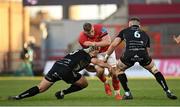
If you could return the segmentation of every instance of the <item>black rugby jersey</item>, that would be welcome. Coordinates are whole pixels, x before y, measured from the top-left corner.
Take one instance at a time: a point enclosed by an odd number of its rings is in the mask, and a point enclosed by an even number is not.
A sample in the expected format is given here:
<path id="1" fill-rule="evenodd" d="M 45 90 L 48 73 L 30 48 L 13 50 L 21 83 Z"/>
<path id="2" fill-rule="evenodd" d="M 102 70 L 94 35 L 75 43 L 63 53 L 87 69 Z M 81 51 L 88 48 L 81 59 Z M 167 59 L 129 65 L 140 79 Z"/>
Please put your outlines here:
<path id="1" fill-rule="evenodd" d="M 81 70 L 85 68 L 90 64 L 91 60 L 91 56 L 82 49 L 80 50 L 75 51 L 71 53 L 70 53 L 67 55 L 61 60 L 56 61 L 56 63 L 60 64 L 61 65 L 65 66 L 69 69 L 75 72 L 79 72 Z"/>
<path id="2" fill-rule="evenodd" d="M 150 41 L 149 37 L 144 31 L 139 28 L 139 26 L 135 25 L 132 26 L 127 28 L 123 30 L 119 33 L 117 37 L 119 37 L 122 39 L 120 40 L 125 40 L 126 46 L 126 50 L 124 51 L 133 51 L 146 50 L 146 47 L 150 47 Z"/>

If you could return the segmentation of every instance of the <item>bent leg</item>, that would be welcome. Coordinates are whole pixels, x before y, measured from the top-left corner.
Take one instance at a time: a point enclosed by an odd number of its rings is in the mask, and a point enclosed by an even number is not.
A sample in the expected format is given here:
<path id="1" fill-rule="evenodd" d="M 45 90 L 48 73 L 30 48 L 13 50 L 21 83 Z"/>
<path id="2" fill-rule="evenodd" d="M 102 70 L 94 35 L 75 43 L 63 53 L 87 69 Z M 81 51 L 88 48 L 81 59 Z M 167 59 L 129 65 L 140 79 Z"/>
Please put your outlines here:
<path id="1" fill-rule="evenodd" d="M 157 81 L 162 87 L 164 91 L 167 91 L 169 89 L 164 78 L 164 77 L 160 71 L 158 70 L 153 61 L 150 61 L 152 62 L 148 65 L 144 67 L 153 74 Z"/>
<path id="2" fill-rule="evenodd" d="M 133 97 L 128 86 L 128 80 L 126 75 L 125 72 L 124 74 L 125 70 L 129 67 L 127 66 L 120 60 L 119 60 L 117 65 L 116 74 L 119 79 L 122 86 L 125 92 L 122 99 L 125 100 L 133 99 Z"/>
<path id="3" fill-rule="evenodd" d="M 104 74 L 104 68 L 101 67 L 97 65 L 95 65 L 96 74 L 97 76 L 101 81 L 102 82 L 104 83 L 107 82 L 106 76 Z"/>
<path id="4" fill-rule="evenodd" d="M 127 66 L 123 63 L 121 62 L 123 61 L 119 60 L 118 63 L 116 71 L 116 74 L 119 79 L 122 86 L 125 92 L 129 92 L 130 90 L 128 87 L 127 83 L 128 83 L 127 77 L 125 73 L 123 72 L 129 67 Z"/>
<path id="5" fill-rule="evenodd" d="M 98 78 L 104 83 L 105 93 L 109 96 L 113 95 L 112 94 L 111 86 L 110 85 L 107 78 L 106 77 L 104 73 L 104 68 L 100 67 L 96 65 L 95 66 L 95 70 L 96 68 Z"/>
<path id="6" fill-rule="evenodd" d="M 53 84 L 53 82 L 50 82 L 44 78 L 43 79 L 37 87 L 39 88 L 39 92 L 41 93 L 47 90 L 48 88 L 49 90 L 49 86 L 50 88 Z"/>
<path id="7" fill-rule="evenodd" d="M 157 81 L 161 86 L 165 92 L 168 98 L 173 99 L 177 99 L 177 97 L 173 94 L 172 93 L 169 89 L 168 87 L 165 79 L 161 72 L 158 70 L 153 61 L 150 61 L 152 62 L 148 65 L 143 68 L 145 68 L 151 72 L 153 74 Z"/>
<path id="8" fill-rule="evenodd" d="M 68 88 L 69 89 L 63 90 L 64 95 L 65 94 L 70 94 L 70 93 L 79 91 L 87 87 L 88 85 L 87 79 L 86 78 L 82 76 L 82 77 Z"/>

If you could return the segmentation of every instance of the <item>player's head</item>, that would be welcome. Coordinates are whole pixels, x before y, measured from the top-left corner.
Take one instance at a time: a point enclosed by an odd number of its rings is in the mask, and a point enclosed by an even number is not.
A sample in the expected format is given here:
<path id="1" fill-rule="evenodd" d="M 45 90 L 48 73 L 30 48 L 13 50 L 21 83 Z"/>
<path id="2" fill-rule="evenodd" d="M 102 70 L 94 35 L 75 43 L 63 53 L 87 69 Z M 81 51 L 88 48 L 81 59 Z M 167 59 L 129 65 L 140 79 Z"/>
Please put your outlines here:
<path id="1" fill-rule="evenodd" d="M 91 23 L 85 23 L 83 26 L 84 33 L 89 37 L 93 37 L 95 32 L 94 33 L 94 28 Z"/>
<path id="2" fill-rule="evenodd" d="M 136 25 L 140 27 L 140 19 L 135 17 L 134 17 L 130 19 L 129 22 L 129 27 L 130 27 L 134 25 Z"/>
<path id="3" fill-rule="evenodd" d="M 94 57 L 95 55 L 96 57 L 99 52 L 100 48 L 101 47 L 92 46 L 90 46 L 87 48 L 83 50 L 91 55 L 90 56 Z"/>

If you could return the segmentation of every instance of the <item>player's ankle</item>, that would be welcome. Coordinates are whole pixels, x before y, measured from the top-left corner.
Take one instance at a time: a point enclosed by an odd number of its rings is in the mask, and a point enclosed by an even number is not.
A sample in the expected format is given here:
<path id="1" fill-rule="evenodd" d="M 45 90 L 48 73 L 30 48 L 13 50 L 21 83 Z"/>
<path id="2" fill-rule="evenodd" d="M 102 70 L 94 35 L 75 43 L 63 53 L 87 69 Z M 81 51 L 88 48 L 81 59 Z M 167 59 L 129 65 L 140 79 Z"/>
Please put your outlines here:
<path id="1" fill-rule="evenodd" d="M 125 91 L 125 93 L 123 93 L 127 96 L 130 96 L 131 92 L 129 91 Z"/>
<path id="2" fill-rule="evenodd" d="M 114 90 L 114 95 L 120 94 L 120 90 Z"/>
<path id="3" fill-rule="evenodd" d="M 106 78 L 106 82 L 105 80 L 104 84 L 109 84 L 109 82 Z"/>

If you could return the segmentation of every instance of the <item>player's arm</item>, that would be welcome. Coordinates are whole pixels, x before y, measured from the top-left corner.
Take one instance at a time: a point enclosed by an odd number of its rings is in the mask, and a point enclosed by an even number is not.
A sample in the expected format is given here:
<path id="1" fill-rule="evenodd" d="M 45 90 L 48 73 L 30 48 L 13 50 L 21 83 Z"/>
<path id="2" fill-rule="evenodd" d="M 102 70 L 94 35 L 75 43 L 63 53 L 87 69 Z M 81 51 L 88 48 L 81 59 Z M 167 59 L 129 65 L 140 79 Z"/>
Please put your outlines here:
<path id="1" fill-rule="evenodd" d="M 106 62 L 108 58 L 111 54 L 112 54 L 116 47 L 122 42 L 121 38 L 117 37 L 116 37 L 111 44 L 106 52 L 105 59 Z"/>
<path id="2" fill-rule="evenodd" d="M 107 35 L 103 37 L 102 36 L 102 40 L 98 42 L 84 41 L 83 45 L 88 46 L 94 46 L 103 47 L 107 46 L 111 44 L 111 37 Z"/>
<path id="3" fill-rule="evenodd" d="M 110 65 L 107 63 L 103 62 L 103 61 L 96 58 L 92 58 L 91 60 L 91 64 L 92 63 L 95 65 L 97 65 L 104 68 L 108 68 L 110 71 L 112 69 L 111 65 Z"/>
<path id="4" fill-rule="evenodd" d="M 146 46 L 146 51 L 147 49 L 148 54 L 150 54 L 150 40 L 149 36 L 145 33 L 147 35 L 148 39 Z"/>
<path id="5" fill-rule="evenodd" d="M 101 41 L 97 42 L 85 41 L 83 45 L 88 46 L 94 46 L 103 47 L 107 46 L 111 44 L 111 37 L 107 35 L 108 36 L 104 36 Z"/>
<path id="6" fill-rule="evenodd" d="M 99 47 L 103 47 L 108 46 L 111 44 L 111 37 L 109 35 L 105 35 L 107 36 L 102 37 L 102 40 L 98 42 L 94 42 L 94 45 Z"/>
<path id="7" fill-rule="evenodd" d="M 86 36 L 81 32 L 79 37 L 78 40 L 79 44 L 84 48 L 87 48 L 88 46 L 92 46 L 86 43 L 87 39 L 88 40 Z"/>

